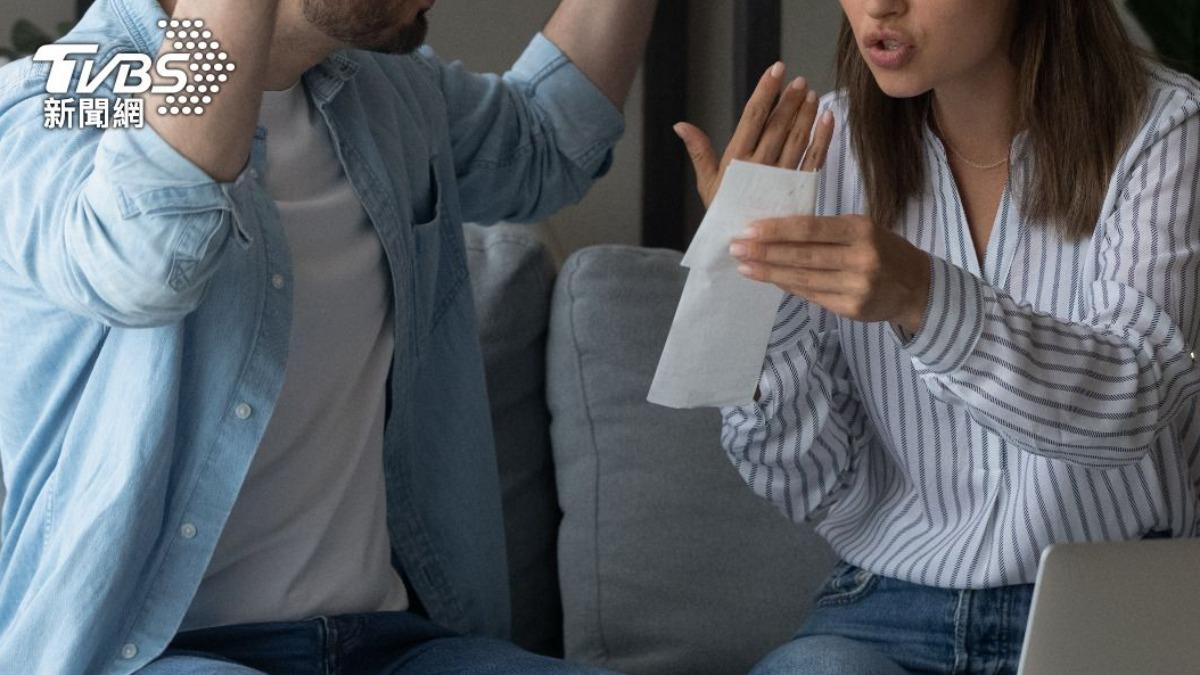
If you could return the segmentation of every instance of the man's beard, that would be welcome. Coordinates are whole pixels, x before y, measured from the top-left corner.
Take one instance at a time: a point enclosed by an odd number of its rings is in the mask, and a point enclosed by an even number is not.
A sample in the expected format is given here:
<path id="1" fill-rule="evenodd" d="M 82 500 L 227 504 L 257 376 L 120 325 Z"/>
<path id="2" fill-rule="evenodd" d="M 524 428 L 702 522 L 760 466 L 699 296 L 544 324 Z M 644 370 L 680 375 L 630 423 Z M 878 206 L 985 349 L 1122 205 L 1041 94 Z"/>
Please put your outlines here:
<path id="1" fill-rule="evenodd" d="M 428 22 L 423 9 L 409 25 L 397 25 L 397 4 L 403 4 L 402 0 L 303 0 L 303 12 L 306 20 L 333 39 L 355 48 L 384 53 L 399 54 L 411 53 L 424 44 L 428 29 Z"/>

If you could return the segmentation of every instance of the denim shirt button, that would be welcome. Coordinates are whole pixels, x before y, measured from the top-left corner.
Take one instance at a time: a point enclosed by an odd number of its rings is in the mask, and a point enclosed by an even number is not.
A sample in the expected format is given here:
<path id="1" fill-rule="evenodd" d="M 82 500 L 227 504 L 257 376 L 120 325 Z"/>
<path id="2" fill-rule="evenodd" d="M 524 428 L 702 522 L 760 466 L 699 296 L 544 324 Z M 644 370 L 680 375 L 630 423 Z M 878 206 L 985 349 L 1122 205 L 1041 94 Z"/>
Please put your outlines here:
<path id="1" fill-rule="evenodd" d="M 280 274 L 274 274 L 271 279 L 271 283 L 274 288 L 280 290 L 284 288 L 285 284 L 285 278 Z"/>
<path id="2" fill-rule="evenodd" d="M 193 539 L 197 533 L 197 529 L 195 525 L 189 522 L 190 523 L 185 523 L 181 526 L 180 531 L 181 536 L 186 539 Z"/>
<path id="3" fill-rule="evenodd" d="M 251 406 L 246 403 L 239 403 L 234 410 L 236 417 L 242 420 L 245 420 L 250 418 L 253 412 Z"/>
<path id="4" fill-rule="evenodd" d="M 138 649 L 136 645 L 132 643 L 126 643 L 121 650 L 121 656 L 125 659 L 132 659 L 136 657 L 138 652 Z"/>

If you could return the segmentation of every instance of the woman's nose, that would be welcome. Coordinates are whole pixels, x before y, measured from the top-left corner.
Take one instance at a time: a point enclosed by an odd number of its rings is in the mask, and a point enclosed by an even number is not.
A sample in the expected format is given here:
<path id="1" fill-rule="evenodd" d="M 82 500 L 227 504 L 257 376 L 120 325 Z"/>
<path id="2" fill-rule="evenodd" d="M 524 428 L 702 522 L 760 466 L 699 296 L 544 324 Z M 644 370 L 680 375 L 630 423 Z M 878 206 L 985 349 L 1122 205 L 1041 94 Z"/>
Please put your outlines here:
<path id="1" fill-rule="evenodd" d="M 883 19 L 901 15 L 907 10 L 908 0 L 863 0 L 865 12 L 869 16 L 874 19 Z"/>

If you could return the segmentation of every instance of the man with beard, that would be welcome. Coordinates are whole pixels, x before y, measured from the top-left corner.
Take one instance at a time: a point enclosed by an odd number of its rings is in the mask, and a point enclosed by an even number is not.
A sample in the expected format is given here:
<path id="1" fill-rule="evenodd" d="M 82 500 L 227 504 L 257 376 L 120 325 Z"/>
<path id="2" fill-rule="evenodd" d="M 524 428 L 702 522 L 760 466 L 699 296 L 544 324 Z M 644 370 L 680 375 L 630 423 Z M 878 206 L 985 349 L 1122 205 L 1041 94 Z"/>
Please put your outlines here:
<path id="1" fill-rule="evenodd" d="M 498 481 L 461 230 L 462 221 L 537 220 L 578 199 L 607 168 L 622 125 L 620 111 L 643 51 L 655 5 L 654 0 L 566 0 L 506 77 L 474 75 L 422 48 L 429 0 L 100 0 L 64 42 L 99 44 L 98 63 L 123 53 L 183 54 L 192 76 L 181 93 L 145 97 L 146 126 L 138 129 L 47 129 L 47 77 L 63 63 L 20 61 L 0 70 L 0 455 L 9 489 L 0 552 L 0 662 L 7 673 L 575 672 L 569 665 L 527 654 L 507 643 L 509 604 Z M 111 81 L 93 96 L 116 98 Z"/>

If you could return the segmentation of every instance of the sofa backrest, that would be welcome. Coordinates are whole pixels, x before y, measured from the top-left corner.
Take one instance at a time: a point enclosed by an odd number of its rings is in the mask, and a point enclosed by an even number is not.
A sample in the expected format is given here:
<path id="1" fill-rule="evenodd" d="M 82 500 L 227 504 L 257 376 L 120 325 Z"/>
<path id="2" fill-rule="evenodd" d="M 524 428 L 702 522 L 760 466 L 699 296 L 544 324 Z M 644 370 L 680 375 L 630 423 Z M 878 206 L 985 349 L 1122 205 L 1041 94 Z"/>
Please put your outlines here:
<path id="1" fill-rule="evenodd" d="M 564 514 L 558 544 L 566 657 L 636 675 L 744 673 L 767 652 L 783 643 L 801 626 L 814 591 L 834 565 L 829 547 L 806 526 L 795 526 L 747 488 L 719 445 L 720 415 L 715 409 L 677 411 L 656 406 L 645 400 L 686 277 L 677 252 L 616 246 L 588 248 L 569 259 L 559 275 L 552 309 L 548 351 L 548 396 L 559 502 Z"/>
<path id="2" fill-rule="evenodd" d="M 562 615 L 558 584 L 556 541 L 561 514 L 557 504 L 549 432 L 549 416 L 545 399 L 545 345 L 555 273 L 552 257 L 530 227 L 517 225 L 465 226 L 467 255 L 479 324 L 501 484 L 513 609 L 513 641 L 530 651 L 556 656 L 562 655 Z"/>

